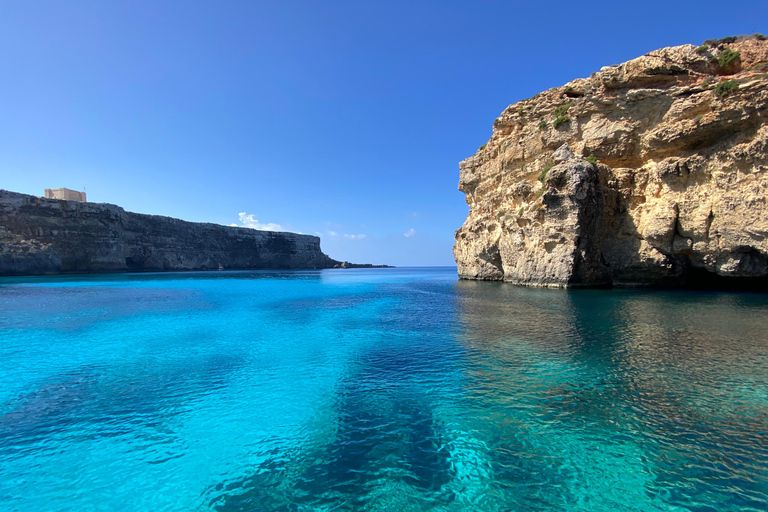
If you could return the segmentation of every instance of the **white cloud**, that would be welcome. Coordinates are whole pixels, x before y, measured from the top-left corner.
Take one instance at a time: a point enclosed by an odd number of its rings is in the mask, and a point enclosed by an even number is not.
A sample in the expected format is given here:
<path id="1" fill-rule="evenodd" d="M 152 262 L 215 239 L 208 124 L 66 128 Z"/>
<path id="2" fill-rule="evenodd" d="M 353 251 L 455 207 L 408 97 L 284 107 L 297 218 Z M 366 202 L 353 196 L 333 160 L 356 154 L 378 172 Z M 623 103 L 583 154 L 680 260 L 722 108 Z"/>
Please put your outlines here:
<path id="1" fill-rule="evenodd" d="M 327 231 L 328 237 L 332 240 L 336 240 L 340 238 L 347 240 L 360 240 L 366 238 L 366 234 L 341 234 L 336 231 L 329 230 Z"/>
<path id="2" fill-rule="evenodd" d="M 412 237 L 414 234 L 415 236 L 416 231 L 414 228 L 410 228 L 409 230 L 404 233 L 403 234 L 404 237 Z"/>
<path id="3" fill-rule="evenodd" d="M 278 224 L 274 223 L 262 223 L 255 219 L 253 214 L 246 214 L 246 212 L 239 213 L 240 224 L 230 224 L 230 226 L 239 227 L 243 227 L 260 230 L 275 231 L 285 231 L 285 228 Z"/>

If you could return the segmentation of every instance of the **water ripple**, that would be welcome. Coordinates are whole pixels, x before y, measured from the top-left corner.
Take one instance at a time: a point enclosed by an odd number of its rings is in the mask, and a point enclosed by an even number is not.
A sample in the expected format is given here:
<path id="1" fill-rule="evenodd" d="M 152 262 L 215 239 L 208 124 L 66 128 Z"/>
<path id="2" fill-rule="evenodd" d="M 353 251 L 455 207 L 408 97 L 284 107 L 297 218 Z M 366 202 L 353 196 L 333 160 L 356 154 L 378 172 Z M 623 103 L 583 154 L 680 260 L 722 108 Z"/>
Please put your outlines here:
<path id="1" fill-rule="evenodd" d="M 0 280 L 0 479 L 0 510 L 143 510 L 286 511 L 309 510 L 498 511 L 765 511 L 768 505 L 768 296 L 720 293 L 526 290 L 497 283 L 457 282 L 451 268 L 299 272 L 238 272 Z"/>

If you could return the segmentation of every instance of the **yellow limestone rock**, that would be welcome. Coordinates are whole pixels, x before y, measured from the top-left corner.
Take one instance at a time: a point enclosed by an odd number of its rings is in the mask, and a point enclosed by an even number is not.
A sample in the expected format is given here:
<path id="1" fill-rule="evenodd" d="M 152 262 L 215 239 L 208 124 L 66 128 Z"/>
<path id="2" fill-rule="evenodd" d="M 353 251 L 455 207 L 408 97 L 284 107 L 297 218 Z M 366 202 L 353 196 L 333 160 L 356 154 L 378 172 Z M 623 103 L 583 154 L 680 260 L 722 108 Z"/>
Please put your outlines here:
<path id="1" fill-rule="evenodd" d="M 494 123 L 491 139 L 474 155 L 460 163 L 459 187 L 471 209 L 464 225 L 456 232 L 454 253 L 461 279 L 501 280 L 524 285 L 553 287 L 691 285 L 710 276 L 768 278 L 768 40 L 759 35 L 660 49 L 620 65 L 604 67 L 601 71 L 509 106 Z"/>

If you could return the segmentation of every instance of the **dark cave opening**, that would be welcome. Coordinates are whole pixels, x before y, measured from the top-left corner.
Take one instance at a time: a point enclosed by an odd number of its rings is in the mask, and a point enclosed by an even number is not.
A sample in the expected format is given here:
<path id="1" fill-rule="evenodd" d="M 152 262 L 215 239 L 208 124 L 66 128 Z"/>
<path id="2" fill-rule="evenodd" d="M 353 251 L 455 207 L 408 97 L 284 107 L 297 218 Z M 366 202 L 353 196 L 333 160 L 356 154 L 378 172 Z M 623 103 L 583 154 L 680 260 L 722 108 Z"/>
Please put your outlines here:
<path id="1" fill-rule="evenodd" d="M 768 276 L 756 277 L 742 277 L 722 276 L 699 267 L 689 267 L 684 274 L 682 278 L 682 287 L 686 289 L 701 290 L 735 291 L 768 292 Z"/>

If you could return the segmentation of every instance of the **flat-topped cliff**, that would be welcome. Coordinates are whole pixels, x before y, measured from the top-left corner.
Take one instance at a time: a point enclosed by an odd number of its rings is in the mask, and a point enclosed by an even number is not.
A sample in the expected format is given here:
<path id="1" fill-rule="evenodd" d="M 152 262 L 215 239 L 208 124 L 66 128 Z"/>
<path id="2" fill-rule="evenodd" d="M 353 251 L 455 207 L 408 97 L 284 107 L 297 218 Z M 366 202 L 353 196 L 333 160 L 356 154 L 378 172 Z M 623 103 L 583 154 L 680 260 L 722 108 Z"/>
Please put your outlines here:
<path id="1" fill-rule="evenodd" d="M 0 275 L 18 275 L 93 272 L 241 269 L 298 269 L 331 268 L 340 263 L 321 252 L 320 237 L 293 233 L 264 231 L 205 223 L 194 223 L 168 217 L 131 213 L 116 205 L 49 199 L 0 190 Z"/>
<path id="2" fill-rule="evenodd" d="M 459 187 L 471 209 L 463 226 L 456 233 L 454 253 L 461 279 L 502 280 L 523 285 L 557 287 L 590 286 L 694 286 L 709 281 L 749 282 L 768 290 L 768 41 L 762 36 L 749 36 L 660 49 L 620 65 L 604 67 L 600 71 L 511 105 L 494 121 L 492 137 L 473 156 L 461 162 Z"/>

